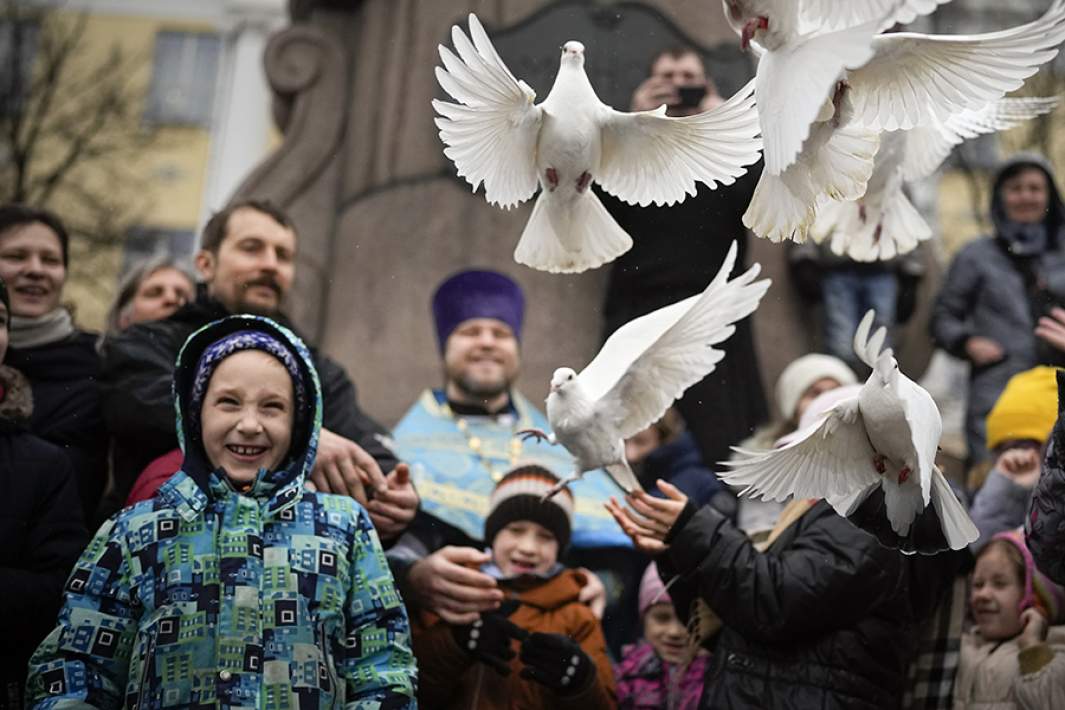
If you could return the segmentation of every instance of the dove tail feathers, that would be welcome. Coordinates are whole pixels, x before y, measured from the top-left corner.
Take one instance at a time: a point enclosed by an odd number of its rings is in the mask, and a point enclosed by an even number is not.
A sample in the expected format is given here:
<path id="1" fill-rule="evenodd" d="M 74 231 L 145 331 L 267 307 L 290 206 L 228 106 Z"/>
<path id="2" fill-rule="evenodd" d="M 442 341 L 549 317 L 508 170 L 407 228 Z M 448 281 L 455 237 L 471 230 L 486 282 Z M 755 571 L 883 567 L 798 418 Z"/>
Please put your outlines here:
<path id="1" fill-rule="evenodd" d="M 788 239 L 804 243 L 815 223 L 819 204 L 827 200 L 854 200 L 864 195 L 874 164 L 873 160 L 879 147 L 879 136 L 874 132 L 851 126 L 834 128 L 825 122 L 817 125 L 799 159 L 779 175 L 763 171 L 742 222 L 759 236 L 777 242 Z"/>
<path id="2" fill-rule="evenodd" d="M 881 484 L 884 491 L 886 511 L 892 530 L 901 537 L 907 537 L 910 532 L 910 528 L 917 516 L 925 507 L 920 488 L 914 485 L 900 484 L 888 477 L 884 477 Z"/>
<path id="3" fill-rule="evenodd" d="M 870 219 L 852 240 L 846 251 L 848 256 L 857 261 L 869 262 L 879 260 L 887 260 L 912 251 L 920 242 L 931 238 L 932 232 L 928 224 L 902 190 L 898 190 L 886 205 L 877 222 Z"/>
<path id="4" fill-rule="evenodd" d="M 874 167 L 874 159 L 879 148 L 879 133 L 848 124 L 831 130 L 827 124 L 821 128 L 832 132 L 821 147 L 813 152 L 814 158 L 810 167 L 811 175 L 819 194 L 834 200 L 846 201 L 861 198 L 865 194 L 868 182 Z"/>
<path id="5" fill-rule="evenodd" d="M 627 494 L 631 493 L 642 488 L 638 480 L 627 463 L 622 462 L 620 463 L 609 464 L 605 467 L 612 480 Z"/>
<path id="6" fill-rule="evenodd" d="M 532 268 L 553 273 L 576 273 L 600 266 L 613 260 L 631 248 L 632 240 L 608 212 L 595 193 L 589 190 L 571 203 L 555 200 L 551 193 L 545 190 L 538 197 L 514 254 L 515 261 Z"/>
<path id="7" fill-rule="evenodd" d="M 951 549 L 960 549 L 975 541 L 979 536 L 979 531 L 956 496 L 943 475 L 938 468 L 934 467 L 932 473 L 931 501 L 942 528 L 943 533 Z"/>
<path id="8" fill-rule="evenodd" d="M 743 223 L 758 236 L 777 243 L 787 239 L 804 242 L 815 215 L 814 202 L 816 196 L 803 181 L 790 179 L 790 169 L 778 177 L 764 170 L 760 177 L 749 205 L 743 216 Z"/>

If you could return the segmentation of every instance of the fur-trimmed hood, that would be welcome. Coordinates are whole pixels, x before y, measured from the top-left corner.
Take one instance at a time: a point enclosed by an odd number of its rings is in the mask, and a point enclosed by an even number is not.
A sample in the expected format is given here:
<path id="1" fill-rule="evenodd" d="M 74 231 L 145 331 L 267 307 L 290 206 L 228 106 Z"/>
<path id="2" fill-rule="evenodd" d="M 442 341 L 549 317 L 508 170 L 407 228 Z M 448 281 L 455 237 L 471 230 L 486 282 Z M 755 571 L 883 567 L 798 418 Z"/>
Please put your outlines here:
<path id="1" fill-rule="evenodd" d="M 3 390 L 3 394 L 0 400 L 0 423 L 25 427 L 33 413 L 33 402 L 31 386 L 27 378 L 20 371 L 5 365 L 0 365 L 0 386 Z"/>

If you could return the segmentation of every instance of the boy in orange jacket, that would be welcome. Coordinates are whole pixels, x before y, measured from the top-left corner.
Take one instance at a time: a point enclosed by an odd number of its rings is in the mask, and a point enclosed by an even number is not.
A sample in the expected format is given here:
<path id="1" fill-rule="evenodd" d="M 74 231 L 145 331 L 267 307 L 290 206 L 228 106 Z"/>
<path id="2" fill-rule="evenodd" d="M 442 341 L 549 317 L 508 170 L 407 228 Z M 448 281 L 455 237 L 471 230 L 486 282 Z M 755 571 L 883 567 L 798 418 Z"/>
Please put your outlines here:
<path id="1" fill-rule="evenodd" d="M 565 568 L 557 561 L 570 538 L 574 502 L 568 488 L 547 501 L 542 498 L 559 480 L 544 467 L 530 465 L 514 469 L 500 480 L 491 498 L 485 525 L 485 539 L 491 547 L 492 561 L 481 570 L 496 578 L 507 599 L 498 611 L 484 614 L 471 625 L 453 626 L 430 614 L 424 614 L 414 633 L 414 648 L 419 667 L 419 702 L 433 708 L 578 708 L 585 710 L 616 707 L 614 678 L 601 627 L 590 608 L 577 599 L 585 580 L 581 573 Z"/>

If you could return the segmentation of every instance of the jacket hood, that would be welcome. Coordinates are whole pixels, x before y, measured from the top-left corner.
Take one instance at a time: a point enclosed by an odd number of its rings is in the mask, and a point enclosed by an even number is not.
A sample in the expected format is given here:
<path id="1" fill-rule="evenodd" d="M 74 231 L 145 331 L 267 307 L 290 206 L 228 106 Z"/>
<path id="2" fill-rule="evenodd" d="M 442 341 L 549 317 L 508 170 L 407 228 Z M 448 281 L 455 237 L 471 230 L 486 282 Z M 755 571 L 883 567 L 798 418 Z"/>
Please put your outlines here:
<path id="1" fill-rule="evenodd" d="M 294 416 L 293 432 L 289 451 L 280 468 L 274 471 L 261 470 L 252 485 L 250 495 L 259 498 L 267 498 L 296 479 L 307 476 L 314 464 L 322 419 L 322 397 L 320 383 L 308 348 L 292 331 L 265 317 L 249 315 L 236 315 L 217 320 L 199 329 L 189 336 L 179 353 L 176 364 L 173 386 L 179 444 L 184 454 L 183 472 L 193 480 L 204 493 L 210 495 L 213 487 L 226 479 L 221 472 L 215 470 L 207 458 L 198 424 L 199 418 L 189 409 L 198 363 L 205 350 L 223 338 L 241 331 L 252 331 L 267 335 L 283 345 L 294 357 L 305 396 Z"/>
<path id="2" fill-rule="evenodd" d="M 1044 222 L 1047 230 L 1047 239 L 1050 246 L 1056 245 L 1062 237 L 1060 233 L 1065 223 L 1065 207 L 1056 183 L 1052 166 L 1045 157 L 1036 153 L 1023 152 L 1014 155 L 1005 161 L 996 172 L 992 187 L 990 213 L 997 237 L 1010 246 L 1008 238 L 1004 236 L 1010 232 L 1000 193 L 1006 175 L 1013 172 L 1018 167 L 1032 167 L 1040 170 L 1046 175 L 1049 188 L 1049 197 L 1047 215 Z"/>

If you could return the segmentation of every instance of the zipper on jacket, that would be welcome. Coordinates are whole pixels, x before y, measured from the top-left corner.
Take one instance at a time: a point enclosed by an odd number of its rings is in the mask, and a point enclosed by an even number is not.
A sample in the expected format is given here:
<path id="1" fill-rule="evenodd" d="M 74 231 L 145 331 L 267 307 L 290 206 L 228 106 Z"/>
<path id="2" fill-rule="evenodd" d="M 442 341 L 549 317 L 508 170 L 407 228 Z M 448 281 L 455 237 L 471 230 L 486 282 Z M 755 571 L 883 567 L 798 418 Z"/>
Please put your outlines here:
<path id="1" fill-rule="evenodd" d="M 156 642 L 156 634 L 154 626 L 149 635 L 149 639 L 143 667 L 141 675 L 140 685 L 136 710 L 144 710 L 143 701 L 147 686 L 148 674 L 149 670 L 152 666 Z"/>
<path id="2" fill-rule="evenodd" d="M 330 708 L 336 708 L 340 694 L 340 690 L 337 676 L 333 661 L 331 650 L 330 641 L 325 628 L 326 621 L 321 619 L 318 623 L 320 634 L 324 662 L 331 681 L 333 693 Z"/>

